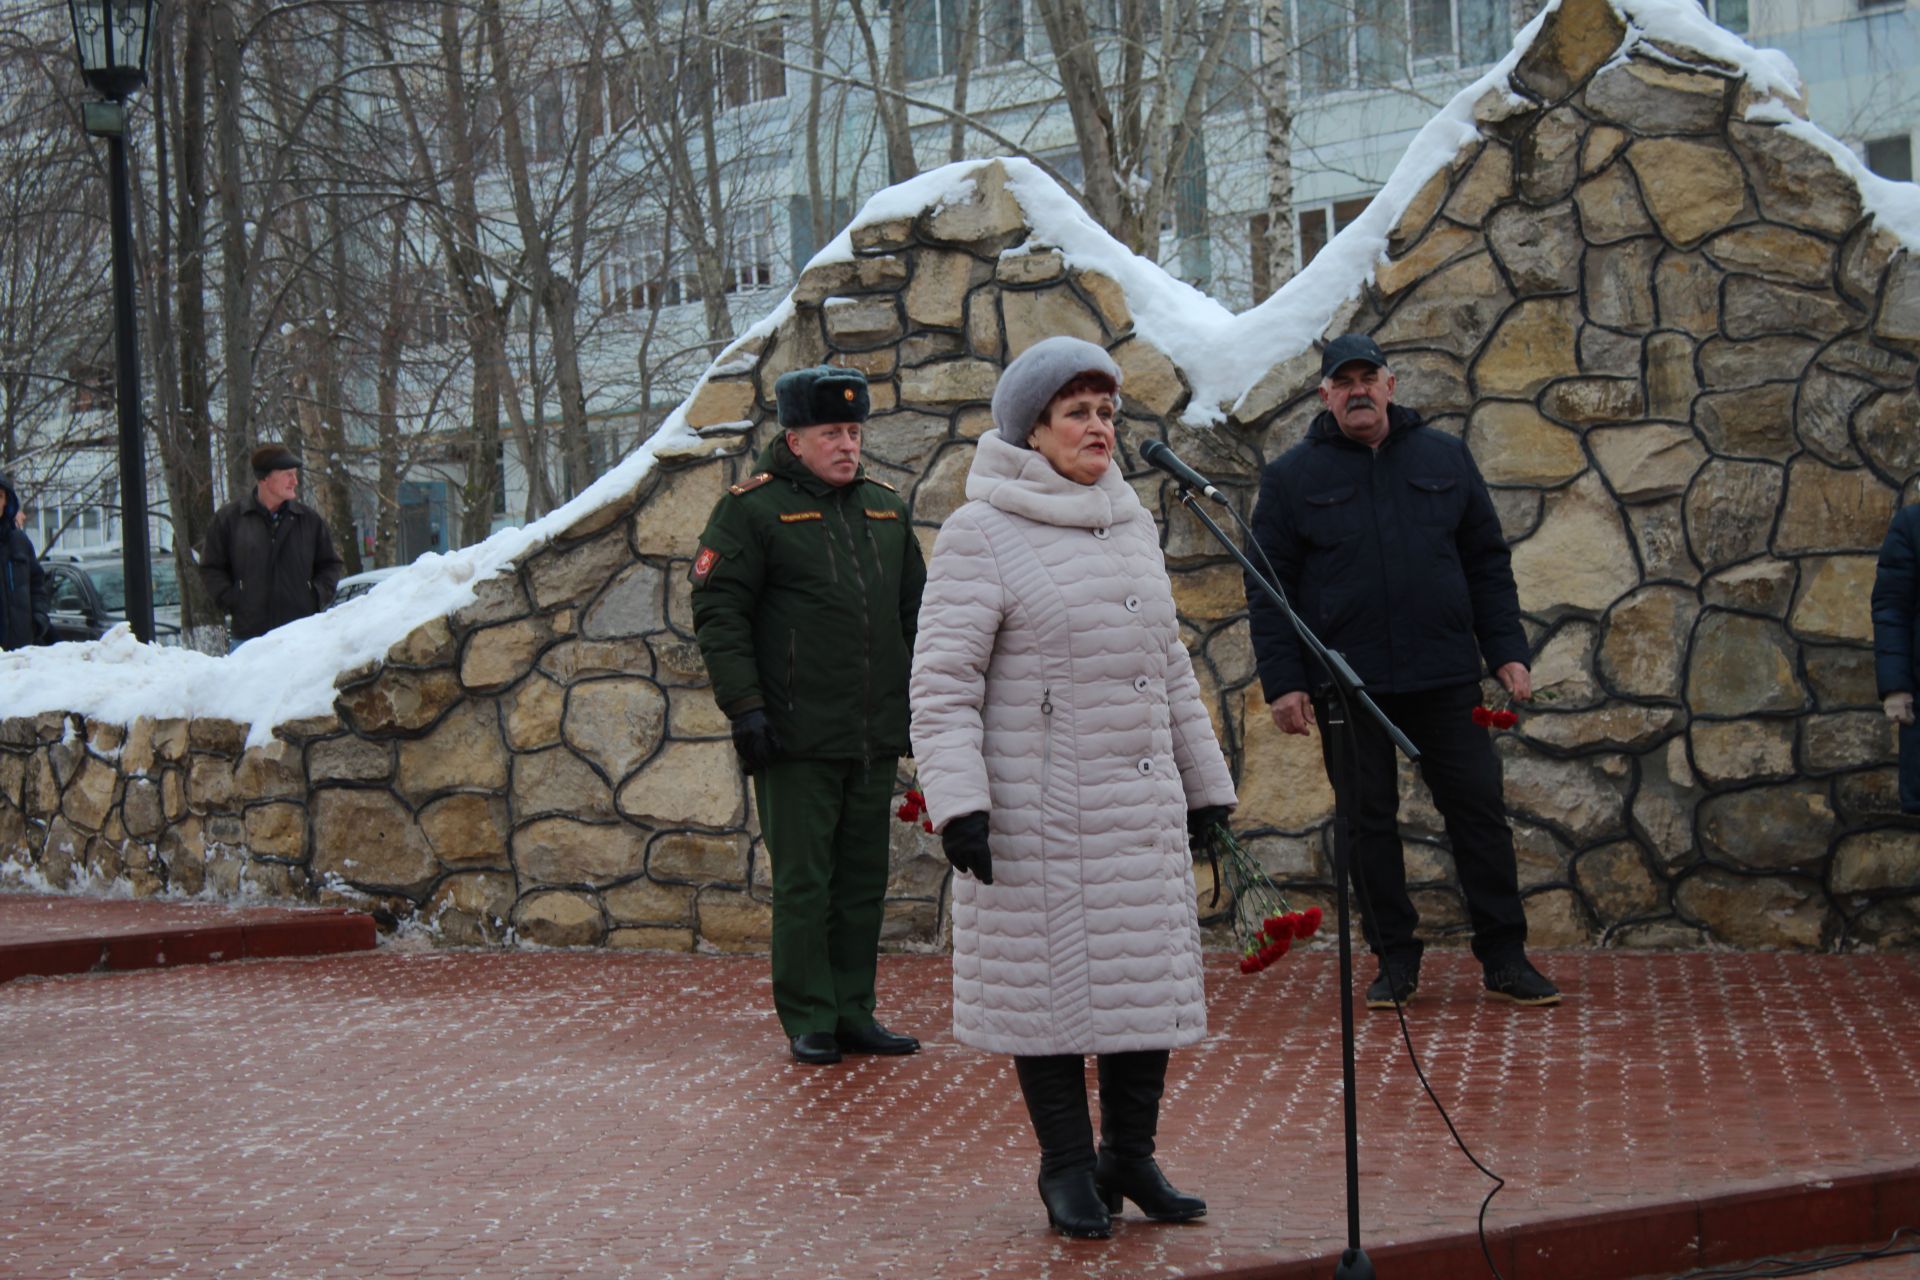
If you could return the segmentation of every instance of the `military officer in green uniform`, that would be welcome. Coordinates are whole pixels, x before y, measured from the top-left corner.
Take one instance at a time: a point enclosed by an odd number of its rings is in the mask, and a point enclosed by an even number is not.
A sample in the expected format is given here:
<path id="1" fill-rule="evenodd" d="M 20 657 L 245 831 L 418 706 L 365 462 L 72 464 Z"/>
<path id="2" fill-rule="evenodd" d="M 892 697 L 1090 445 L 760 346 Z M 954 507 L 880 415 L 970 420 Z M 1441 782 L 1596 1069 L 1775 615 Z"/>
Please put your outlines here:
<path id="1" fill-rule="evenodd" d="M 867 382 L 859 371 L 823 366 L 790 372 L 775 383 L 780 434 L 760 453 L 755 474 L 730 488 L 709 517 L 691 572 L 694 624 L 717 703 L 731 721 L 734 745 L 753 784 L 760 824 L 771 856 L 773 888 L 772 977 L 775 1005 L 795 1059 L 808 1064 L 835 1063 L 844 1053 L 905 1054 L 919 1050 L 916 1039 L 889 1031 L 875 1021 L 875 971 L 888 869 L 891 800 L 898 758 L 909 750 L 907 684 L 926 569 L 901 497 L 860 467 L 861 433 L 870 408 Z"/>

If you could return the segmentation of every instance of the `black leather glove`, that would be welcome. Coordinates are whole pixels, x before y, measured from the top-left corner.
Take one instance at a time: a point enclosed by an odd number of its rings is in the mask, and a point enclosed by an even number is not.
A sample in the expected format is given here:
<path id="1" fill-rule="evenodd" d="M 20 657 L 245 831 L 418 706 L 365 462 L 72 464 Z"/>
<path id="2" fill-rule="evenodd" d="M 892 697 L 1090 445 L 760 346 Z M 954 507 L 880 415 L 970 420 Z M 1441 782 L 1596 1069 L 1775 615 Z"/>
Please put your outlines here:
<path id="1" fill-rule="evenodd" d="M 753 708 L 731 719 L 732 742 L 744 769 L 751 776 L 765 769 L 779 752 L 780 746 L 763 709 Z"/>
<path id="2" fill-rule="evenodd" d="M 989 841 L 989 814 L 984 811 L 976 811 L 951 820 L 941 832 L 943 850 L 955 870 L 970 873 L 982 884 L 991 885 L 993 881 Z"/>
<path id="3" fill-rule="evenodd" d="M 1231 811 L 1230 807 L 1217 805 L 1188 810 L 1187 821 L 1191 852 L 1196 856 L 1211 853 L 1216 839 L 1215 826 L 1224 826 L 1229 822 Z"/>

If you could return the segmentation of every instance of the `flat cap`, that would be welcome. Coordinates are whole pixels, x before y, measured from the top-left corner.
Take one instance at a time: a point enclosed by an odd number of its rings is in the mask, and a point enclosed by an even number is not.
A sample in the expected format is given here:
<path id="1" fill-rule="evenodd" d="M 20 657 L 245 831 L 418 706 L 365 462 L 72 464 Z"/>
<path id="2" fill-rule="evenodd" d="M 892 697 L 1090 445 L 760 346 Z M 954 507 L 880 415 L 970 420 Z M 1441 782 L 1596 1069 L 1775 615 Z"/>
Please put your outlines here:
<path id="1" fill-rule="evenodd" d="M 1328 377 L 1344 365 L 1359 361 L 1378 367 L 1387 366 L 1387 360 L 1379 345 L 1370 337 L 1363 334 L 1348 334 L 1335 339 L 1324 347 L 1322 361 L 1322 379 Z"/>
<path id="2" fill-rule="evenodd" d="M 263 479 L 271 473 L 282 470 L 303 468 L 303 463 L 298 454 L 281 444 L 268 444 L 255 449 L 251 455 L 251 466 L 256 477 Z"/>

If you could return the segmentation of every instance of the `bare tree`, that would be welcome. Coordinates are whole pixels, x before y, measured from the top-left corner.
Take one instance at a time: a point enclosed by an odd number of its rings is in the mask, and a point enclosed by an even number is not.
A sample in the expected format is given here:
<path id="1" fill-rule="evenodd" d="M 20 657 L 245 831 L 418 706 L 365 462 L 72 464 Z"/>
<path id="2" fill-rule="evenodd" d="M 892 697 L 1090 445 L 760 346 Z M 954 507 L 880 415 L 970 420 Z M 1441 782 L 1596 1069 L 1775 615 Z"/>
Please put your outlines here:
<path id="1" fill-rule="evenodd" d="M 1293 226 L 1293 173 L 1292 136 L 1294 121 L 1290 89 L 1290 66 L 1295 53 L 1292 45 L 1289 15 L 1290 0 L 1260 0 L 1260 30 L 1262 62 L 1259 71 L 1260 99 L 1263 107 L 1266 208 L 1260 216 L 1252 276 L 1253 301 L 1260 301 L 1283 285 L 1296 271 L 1296 239 Z"/>

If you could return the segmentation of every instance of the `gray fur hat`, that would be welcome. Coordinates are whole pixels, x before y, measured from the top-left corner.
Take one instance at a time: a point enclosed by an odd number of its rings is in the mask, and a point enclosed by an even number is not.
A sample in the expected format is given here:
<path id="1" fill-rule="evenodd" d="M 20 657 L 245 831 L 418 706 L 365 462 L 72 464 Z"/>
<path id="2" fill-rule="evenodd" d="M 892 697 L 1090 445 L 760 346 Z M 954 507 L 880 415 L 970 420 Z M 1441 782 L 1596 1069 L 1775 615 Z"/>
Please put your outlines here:
<path id="1" fill-rule="evenodd" d="M 1062 387 L 1082 373 L 1100 373 L 1112 378 L 1117 389 L 1123 377 L 1120 367 L 1104 349 L 1089 341 L 1069 336 L 1052 336 L 1033 345 L 1006 366 L 992 395 L 991 406 L 994 426 L 1004 440 L 1019 447 L 1028 447 L 1028 438 L 1043 411 Z"/>

